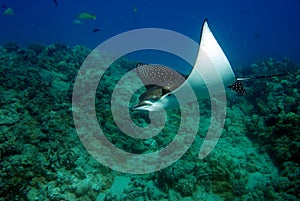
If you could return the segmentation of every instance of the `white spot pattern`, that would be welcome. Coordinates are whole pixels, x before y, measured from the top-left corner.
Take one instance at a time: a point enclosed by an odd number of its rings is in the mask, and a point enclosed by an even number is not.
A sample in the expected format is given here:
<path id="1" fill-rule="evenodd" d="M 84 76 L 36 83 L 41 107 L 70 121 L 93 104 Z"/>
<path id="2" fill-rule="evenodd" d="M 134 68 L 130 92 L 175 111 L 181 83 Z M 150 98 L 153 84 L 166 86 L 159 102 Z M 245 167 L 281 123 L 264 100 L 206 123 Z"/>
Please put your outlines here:
<path id="1" fill-rule="evenodd" d="M 139 76 L 145 85 L 159 85 L 167 88 L 170 90 L 174 90 L 180 86 L 185 80 L 185 79 L 181 74 L 170 68 L 169 67 L 157 64 L 147 64 L 143 65 L 139 65 L 136 69 Z"/>

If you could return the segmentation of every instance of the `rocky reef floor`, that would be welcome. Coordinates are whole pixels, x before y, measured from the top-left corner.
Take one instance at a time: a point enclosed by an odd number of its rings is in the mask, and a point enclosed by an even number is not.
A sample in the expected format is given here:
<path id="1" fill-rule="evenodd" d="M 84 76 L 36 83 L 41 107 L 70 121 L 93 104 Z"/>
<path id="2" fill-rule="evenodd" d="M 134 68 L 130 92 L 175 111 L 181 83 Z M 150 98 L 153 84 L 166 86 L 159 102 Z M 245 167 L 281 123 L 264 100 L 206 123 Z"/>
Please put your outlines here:
<path id="1" fill-rule="evenodd" d="M 300 200 L 300 169 L 299 165 L 300 139 L 300 67 L 289 59 L 275 60 L 271 58 L 259 61 L 248 67 L 235 69 L 238 76 L 251 77 L 274 74 L 290 73 L 286 76 L 250 80 L 245 83 L 246 95 L 241 97 L 227 90 L 227 115 L 222 135 L 214 150 L 203 160 L 198 159 L 198 153 L 205 135 L 210 119 L 209 101 L 199 101 L 202 114 L 198 133 L 194 143 L 182 158 L 172 165 L 157 172 L 141 175 L 124 174 L 110 169 L 97 162 L 85 149 L 77 135 L 72 116 L 72 95 L 73 85 L 79 68 L 91 50 L 81 46 L 69 47 L 62 44 L 52 44 L 48 46 L 40 44 L 33 44 L 25 48 L 13 43 L 9 43 L 0 48 L 0 200 L 49 200 L 53 201 L 70 200 L 132 200 L 136 201 L 149 200 L 200 200 L 228 200 L 232 201 L 247 200 L 251 201 L 270 200 Z M 133 153 L 144 153 L 150 150 L 154 151 L 167 145 L 176 133 L 180 112 L 176 110 L 169 114 L 172 121 L 167 121 L 167 127 L 161 135 L 152 140 L 153 143 L 139 143 L 123 135 L 114 125 L 112 115 L 109 109 L 110 97 L 113 87 L 124 73 L 134 67 L 136 63 L 121 57 L 111 68 L 104 77 L 101 87 L 98 88 L 95 102 L 99 124 L 107 129 L 109 138 L 119 147 Z M 148 123 L 146 116 L 135 114 L 136 121 L 142 124 Z"/>

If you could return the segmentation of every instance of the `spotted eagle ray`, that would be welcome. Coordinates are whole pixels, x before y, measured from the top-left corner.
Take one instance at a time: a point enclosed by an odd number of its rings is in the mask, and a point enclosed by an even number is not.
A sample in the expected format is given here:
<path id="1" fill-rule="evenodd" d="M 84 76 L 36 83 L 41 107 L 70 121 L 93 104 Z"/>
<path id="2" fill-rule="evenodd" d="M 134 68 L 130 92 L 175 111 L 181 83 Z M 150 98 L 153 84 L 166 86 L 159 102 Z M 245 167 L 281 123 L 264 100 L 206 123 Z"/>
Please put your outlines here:
<path id="1" fill-rule="evenodd" d="M 132 108 L 133 110 L 156 111 L 160 110 L 163 108 L 173 108 L 179 106 L 173 93 L 180 90 L 183 91 L 187 84 L 193 89 L 197 99 L 201 99 L 206 98 L 210 95 L 207 90 L 207 86 L 213 89 L 221 83 L 216 80 L 221 78 L 224 86 L 236 92 L 240 95 L 244 95 L 245 91 L 241 81 L 252 79 L 254 78 L 236 78 L 236 77 L 228 60 L 209 27 L 206 19 L 203 24 L 198 53 L 195 64 L 190 74 L 186 76 L 166 66 L 155 64 L 144 64 L 140 63 L 136 70 L 137 74 L 144 84 L 146 88 L 146 92 L 140 95 L 138 104 L 134 105 Z M 263 78 L 268 77 L 290 75 L 288 74 L 281 74 L 283 75 L 261 76 L 256 78 Z M 205 81 L 202 77 L 203 74 L 206 78 Z M 215 95 L 220 91 L 214 91 Z M 220 77 L 216 76 L 216 72 Z M 187 100 L 183 102 L 189 102 Z"/>

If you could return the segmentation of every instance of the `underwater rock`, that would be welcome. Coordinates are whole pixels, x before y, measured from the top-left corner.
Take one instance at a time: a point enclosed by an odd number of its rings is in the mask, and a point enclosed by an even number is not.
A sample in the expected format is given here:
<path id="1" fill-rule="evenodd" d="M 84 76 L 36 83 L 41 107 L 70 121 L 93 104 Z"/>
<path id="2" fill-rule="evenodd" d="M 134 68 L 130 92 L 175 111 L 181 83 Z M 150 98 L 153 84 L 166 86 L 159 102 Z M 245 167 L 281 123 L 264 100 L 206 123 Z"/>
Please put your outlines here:
<path id="1" fill-rule="evenodd" d="M 194 177 L 189 178 L 192 180 L 187 181 L 188 177 L 186 179 L 186 175 L 192 173 L 196 165 L 191 162 L 179 160 L 172 166 L 159 171 L 156 177 L 156 185 L 157 185 L 167 193 L 167 189 L 175 187 L 183 195 L 191 195 L 193 187 L 194 186 L 196 181 Z M 187 186 L 185 186 L 185 188 L 179 186 L 185 182 L 188 182 Z"/>
<path id="2" fill-rule="evenodd" d="M 78 177 L 80 179 L 85 179 L 86 177 L 84 170 L 80 167 L 76 167 L 75 172 L 76 177 Z"/>
<path id="3" fill-rule="evenodd" d="M 30 44 L 27 48 L 28 50 L 32 50 L 38 55 L 42 53 L 46 48 L 48 46 L 38 43 L 32 43 L 34 44 Z"/>
<path id="4" fill-rule="evenodd" d="M 0 125 L 9 125 L 17 123 L 20 119 L 20 117 L 17 111 L 12 109 L 14 109 L 14 107 L 9 108 L 11 109 L 0 109 Z M 13 105 L 14 104 L 10 105 L 13 106 Z M 10 106 L 5 106 L 8 107 Z"/>
<path id="5" fill-rule="evenodd" d="M 90 190 L 91 186 L 90 181 L 87 179 L 85 179 L 76 184 L 74 191 L 74 194 L 77 196 L 75 197 L 80 197 L 84 195 Z"/>
<path id="6" fill-rule="evenodd" d="M 105 192 L 105 196 L 104 197 L 103 193 L 100 193 L 97 198 L 97 201 L 111 200 L 113 199 L 118 200 L 118 199 L 120 200 L 125 198 L 126 194 L 122 193 L 131 187 L 129 187 L 130 179 L 130 178 L 122 176 L 116 176 L 112 185 L 109 190 Z"/>
<path id="7" fill-rule="evenodd" d="M 19 50 L 20 46 L 16 43 L 12 42 L 10 42 L 3 45 L 3 46 L 7 51 L 8 52 L 17 52 L 15 51 Z"/>
<path id="8" fill-rule="evenodd" d="M 146 148 L 143 142 L 137 142 L 139 143 L 135 143 L 132 148 L 133 148 L 134 153 L 140 153 L 144 152 Z"/>
<path id="9" fill-rule="evenodd" d="M 193 194 L 195 190 L 196 183 L 197 181 L 195 176 L 193 175 L 186 175 L 184 178 L 180 179 L 176 185 L 173 187 L 179 192 L 180 192 L 183 197 L 189 196 L 193 195 Z"/>
<path id="10" fill-rule="evenodd" d="M 8 126 L 1 126 L 2 128 L 0 134 L 1 135 L 0 140 L 0 157 L 3 158 L 8 156 L 12 156 L 16 154 L 20 154 L 22 151 L 24 146 L 21 140 L 18 140 L 15 136 L 11 136 L 7 135 L 7 134 L 9 130 Z"/>

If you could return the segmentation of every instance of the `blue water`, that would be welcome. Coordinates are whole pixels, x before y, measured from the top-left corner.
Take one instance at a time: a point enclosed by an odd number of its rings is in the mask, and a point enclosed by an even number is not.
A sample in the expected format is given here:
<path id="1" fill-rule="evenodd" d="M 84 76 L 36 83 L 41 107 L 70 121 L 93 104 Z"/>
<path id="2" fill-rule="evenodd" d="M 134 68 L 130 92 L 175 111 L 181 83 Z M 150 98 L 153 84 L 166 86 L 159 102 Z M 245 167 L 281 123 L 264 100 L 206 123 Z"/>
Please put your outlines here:
<path id="1" fill-rule="evenodd" d="M 257 60 L 264 59 L 268 57 L 279 58 L 288 57 L 300 64 L 300 28 L 299 24 L 300 14 L 300 0 L 280 0 L 272 1 L 268 0 L 224 1 L 212 0 L 208 1 L 186 0 L 161 1 L 155 0 L 102 1 L 88 0 L 57 0 L 57 7 L 52 0 L 39 1 L 35 0 L 0 0 L 1 5 L 6 5 L 6 8 L 1 8 L 1 12 L 10 7 L 14 10 L 14 15 L 10 16 L 0 15 L 1 30 L 0 35 L 0 45 L 13 41 L 24 46 L 34 42 L 49 44 L 58 42 L 69 45 L 83 45 L 93 49 L 107 39 L 122 32 L 134 29 L 150 27 L 170 29 L 186 35 L 198 43 L 203 21 L 206 17 L 216 37 L 233 66 L 242 66 L 249 65 Z M 84 24 L 73 24 L 77 14 L 82 12 L 87 12 L 97 15 L 97 20 L 84 21 Z M 96 28 L 102 30 L 98 32 L 91 32 Z"/>
<path id="2" fill-rule="evenodd" d="M 52 0 L 0 0 L 0 176 L 0 200 L 112 200 L 116 201 L 125 200 L 206 200 L 223 201 L 250 200 L 292 201 L 300 200 L 300 160 L 300 93 L 300 0 L 247 0 L 241 1 L 193 0 L 126 0 L 57 0 L 58 5 Z M 237 77 L 265 77 L 265 79 L 251 79 L 242 83 L 247 93 L 242 96 L 226 88 L 226 112 L 219 97 L 199 100 L 199 108 L 191 106 L 188 113 L 187 107 L 166 111 L 165 115 L 129 110 L 127 118 L 127 97 L 135 82 L 124 75 L 137 64 L 125 59 L 118 59 L 102 76 L 97 89 L 93 80 L 101 74 L 106 64 L 106 58 L 94 56 L 81 65 L 89 50 L 75 45 L 81 45 L 92 49 L 113 36 L 130 30 L 150 27 L 168 29 L 186 35 L 199 44 L 202 25 L 205 19 L 228 58 Z M 175 56 L 155 50 L 143 50 L 125 56 L 140 62 L 164 64 L 186 74 L 192 66 Z M 208 156 L 200 160 L 199 155 L 203 142 L 211 145 L 215 139 L 220 140 Z M 81 24 L 74 24 L 77 14 L 87 12 L 95 15 L 97 20 L 83 20 Z M 175 155 L 176 161 L 168 167 L 150 174 L 134 175 L 129 173 L 146 173 L 149 167 L 164 167 Z M 139 102 L 139 96 L 146 88 L 139 88 L 129 100 L 129 107 Z M 208 127 L 212 133 L 221 126 L 226 113 L 226 118 L 221 137 L 207 134 Z M 142 156 L 140 161 L 113 149 L 110 145 L 127 152 Z M 92 129 L 98 122 L 109 143 Z M 139 138 L 126 131 L 141 125 Z M 148 99 L 152 101 L 164 94 L 170 85 Z M 200 124 L 192 127 L 191 122 L 197 120 L 200 115 Z M 159 153 L 156 160 L 145 155 Z M 32 43 L 40 43 L 50 46 L 36 45 L 25 48 Z M 194 58 L 197 52 L 184 51 Z M 189 148 L 179 160 L 181 150 Z M 182 44 L 175 43 L 180 50 L 184 49 Z M 90 109 L 85 103 L 96 103 Z M 9 42 L 15 42 L 24 48 L 20 48 Z M 191 140 L 195 141 L 190 147 L 186 146 Z M 92 157 L 98 153 L 99 162 Z M 7 15 L 9 7 L 13 15 Z M 155 71 L 154 75 L 163 76 Z M 147 139 L 149 133 L 154 136 Z M 159 132 L 155 137 L 152 132 Z M 90 97 L 94 89 L 95 95 Z M 271 78 L 267 75 L 277 75 Z M 113 49 L 118 49 L 118 44 Z M 99 68 L 100 72 L 94 73 Z"/>

